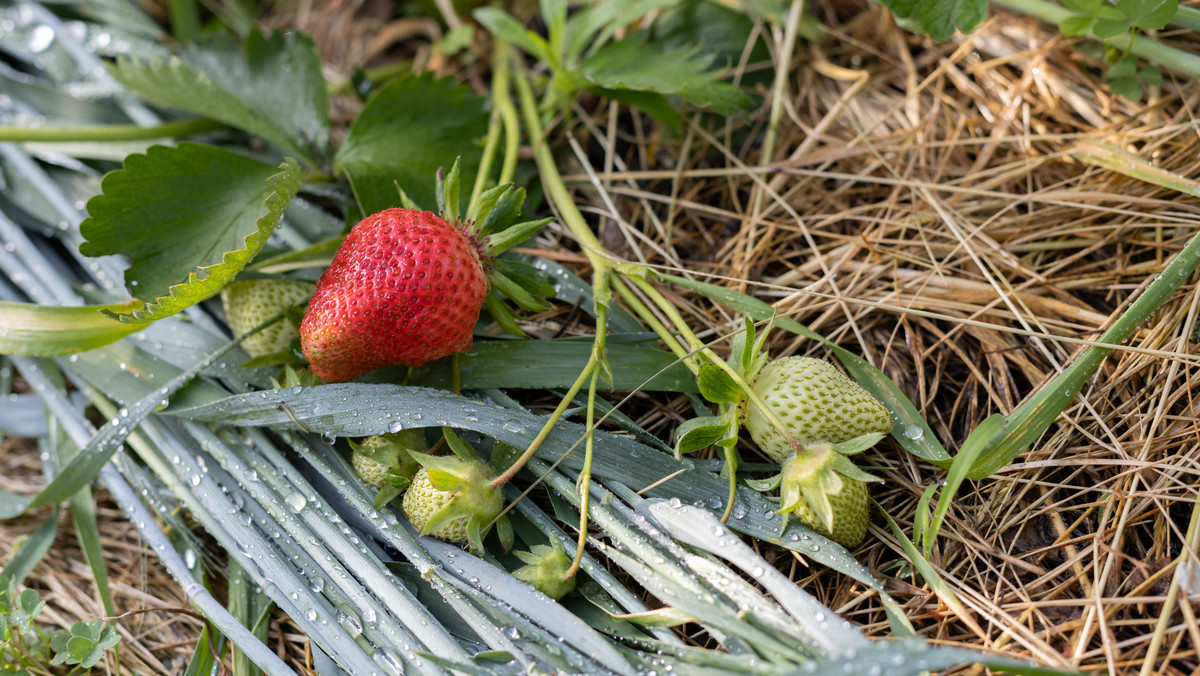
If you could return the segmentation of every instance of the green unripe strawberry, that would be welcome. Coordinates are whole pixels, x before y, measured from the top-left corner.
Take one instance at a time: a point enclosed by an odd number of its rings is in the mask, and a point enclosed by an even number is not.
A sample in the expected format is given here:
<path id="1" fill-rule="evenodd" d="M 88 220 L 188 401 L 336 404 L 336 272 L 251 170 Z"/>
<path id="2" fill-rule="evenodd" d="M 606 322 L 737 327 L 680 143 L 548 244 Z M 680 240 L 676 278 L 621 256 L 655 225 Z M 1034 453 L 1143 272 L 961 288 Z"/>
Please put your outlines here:
<path id="1" fill-rule="evenodd" d="M 221 298 L 230 328 L 236 338 L 247 333 L 269 318 L 290 307 L 303 303 L 311 297 L 315 288 L 314 283 L 301 280 L 266 279 L 260 280 L 237 281 L 227 285 L 221 290 Z M 285 317 L 243 341 L 242 348 L 253 358 L 282 351 L 288 349 L 292 341 L 299 337 L 298 328 Z"/>
<path id="2" fill-rule="evenodd" d="M 412 457 L 411 453 L 425 453 L 427 449 L 423 430 L 413 429 L 395 433 L 372 435 L 357 443 L 351 441 L 351 463 L 358 477 L 366 483 L 378 489 L 383 487 L 388 481 L 388 472 L 410 480 L 419 468 L 417 461 Z"/>
<path id="3" fill-rule="evenodd" d="M 529 552 L 517 551 L 516 555 L 525 565 L 512 572 L 513 576 L 526 582 L 550 598 L 557 599 L 575 589 L 575 576 L 563 579 L 570 568 L 573 559 L 562 548 L 544 545 L 534 545 Z"/>
<path id="4" fill-rule="evenodd" d="M 847 547 L 857 546 L 864 539 L 869 523 L 868 493 L 865 481 L 876 479 L 858 469 L 849 459 L 835 451 L 826 443 L 812 444 L 804 453 L 792 456 L 783 466 L 780 476 L 780 511 L 786 520 L 789 515 L 795 516 L 814 530 Z"/>
<path id="5" fill-rule="evenodd" d="M 814 358 L 794 356 L 774 360 L 764 365 L 751 383 L 752 388 L 784 423 L 795 440 L 801 446 L 822 441 L 837 444 L 870 433 L 888 433 L 894 424 L 888 410 L 868 392 L 828 362 Z M 796 450 L 758 407 L 749 405 L 745 417 L 745 428 L 762 451 L 776 462 L 783 464 Z"/>
<path id="6" fill-rule="evenodd" d="M 411 454 L 422 467 L 416 473 L 403 497 L 402 509 L 414 527 L 423 535 L 428 535 L 450 542 L 469 542 L 473 551 L 481 552 L 483 539 L 487 526 L 503 511 L 504 503 L 501 489 L 490 486 L 493 476 L 490 466 L 481 460 L 465 460 L 454 457 L 442 457 Z M 512 529 L 504 519 L 497 522 L 502 542 L 511 543 Z"/>

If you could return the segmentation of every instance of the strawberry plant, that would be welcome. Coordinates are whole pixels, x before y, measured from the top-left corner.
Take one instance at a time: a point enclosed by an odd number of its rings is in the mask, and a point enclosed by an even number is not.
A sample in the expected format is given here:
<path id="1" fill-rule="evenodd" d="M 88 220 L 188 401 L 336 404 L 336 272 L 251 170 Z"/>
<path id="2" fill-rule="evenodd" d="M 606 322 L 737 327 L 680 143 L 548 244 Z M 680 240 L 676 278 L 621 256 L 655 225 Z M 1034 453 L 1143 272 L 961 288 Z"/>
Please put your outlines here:
<path id="1" fill-rule="evenodd" d="M 710 122 L 746 110 L 752 98 L 724 77 L 730 51 L 662 38 L 653 23 L 677 3 L 608 1 L 574 8 L 563 2 L 540 3 L 544 35 L 496 7 L 474 12 L 491 35 L 492 54 L 479 54 L 468 24 L 451 37 L 453 49 L 489 68 L 486 99 L 467 85 L 425 74 L 360 78 L 363 107 L 343 129 L 331 123 L 329 91 L 313 41 L 299 33 L 244 32 L 244 41 L 179 21 L 179 34 L 200 38 L 170 52 L 158 45 L 116 56 L 104 73 L 127 123 L 104 134 L 169 140 L 130 152 L 110 147 L 103 178 L 86 164 L 72 170 L 6 145 L 4 159 L 34 178 L 39 209 L 59 212 L 34 239 L 0 218 L 0 233 L 21 255 L 0 254 L 0 346 L 50 415 L 64 454 L 42 493 L 4 508 L 7 516 L 68 500 L 83 513 L 92 479 L 103 482 L 210 621 L 256 664 L 275 674 L 288 669 L 261 641 L 259 618 L 274 603 L 310 637 L 318 669 L 359 673 L 556 671 L 568 673 L 710 670 L 731 673 L 782 673 L 858 666 L 871 674 L 901 663 L 909 674 L 971 661 L 1038 674 L 1028 663 L 911 642 L 874 642 L 819 603 L 734 534 L 793 551 L 845 574 L 876 596 L 897 635 L 916 633 L 884 585 L 846 551 L 866 537 L 869 475 L 850 459 L 883 439 L 929 465 L 950 466 L 951 458 L 908 397 L 879 368 L 753 297 L 620 258 L 570 188 L 552 141 L 576 142 L 584 123 L 568 113 L 583 92 L 639 108 L 661 124 L 655 133 L 702 133 Z M 1057 413 L 1049 404 L 1013 421 L 982 426 L 951 468 L 951 486 L 1010 461 Z M 185 531 L 181 509 L 206 531 L 230 561 L 233 614 L 217 601 L 162 530 Z M 672 393 L 696 412 L 676 429 L 674 450 L 604 396 L 615 389 Z M 982 2 L 908 3 L 883 3 L 939 40 L 979 23 L 987 6 Z M 48 639 L 67 664 L 93 665 L 114 640 L 111 628 L 85 623 Z M 714 338 L 695 328 L 674 294 L 683 290 L 732 309 L 742 328 Z M 798 357 L 769 360 L 766 328 L 788 330 L 829 348 L 851 377 L 824 361 Z M 1144 58 L 1143 30 L 1156 27 L 1168 12 L 1125 3 L 1129 57 Z M 747 33 L 765 16 L 782 22 L 779 63 L 790 65 L 801 20 L 797 3 L 789 13 L 758 11 Z M 772 479 L 749 480 L 739 449 L 742 426 L 771 464 Z M 786 71 L 778 68 L 763 140 L 765 165 L 772 163 Z M 575 306 L 583 319 L 550 330 L 531 315 Z M 667 626 L 700 625 L 719 650 L 686 643 Z M 1136 308 L 1142 318 L 1174 291 L 1167 280 Z M 425 429 L 438 429 L 454 456 L 426 452 Z M 1072 395 L 1104 354 L 1066 372 Z M 1067 23 L 1082 35 L 1109 32 L 1098 7 L 1096 21 Z M 1118 60 L 1113 81 L 1153 75 Z M 85 401 L 109 421 L 97 431 L 80 407 Z M 67 194 L 87 191 L 86 219 Z M 682 459 L 715 445 L 723 457 Z M 700 119 L 680 102 L 716 115 Z M 161 122 L 183 112 L 200 120 Z M 922 532 L 935 535 L 940 514 Z"/>

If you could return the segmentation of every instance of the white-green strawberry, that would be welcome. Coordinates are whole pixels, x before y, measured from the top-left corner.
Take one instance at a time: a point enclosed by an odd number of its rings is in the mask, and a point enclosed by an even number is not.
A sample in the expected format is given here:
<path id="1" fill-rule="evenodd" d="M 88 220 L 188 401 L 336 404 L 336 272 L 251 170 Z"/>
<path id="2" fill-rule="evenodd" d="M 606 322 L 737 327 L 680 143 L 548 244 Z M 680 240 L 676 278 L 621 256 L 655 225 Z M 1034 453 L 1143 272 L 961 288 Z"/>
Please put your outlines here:
<path id="1" fill-rule="evenodd" d="M 783 518 L 794 515 L 811 528 L 846 546 L 856 546 L 864 539 L 869 519 L 869 506 L 865 482 L 880 480 L 858 469 L 845 454 L 861 452 L 881 439 L 894 425 L 888 410 L 864 389 L 824 360 L 792 356 L 765 363 L 749 380 L 756 397 L 745 399 L 745 427 L 762 452 L 783 465 L 779 476 L 750 484 L 760 490 L 779 488 Z"/>
<path id="2" fill-rule="evenodd" d="M 893 421 L 887 409 L 867 391 L 826 361 L 807 357 L 793 356 L 770 361 L 764 365 L 751 382 L 751 387 L 785 425 L 795 441 L 801 445 L 822 441 L 837 444 L 871 433 L 887 433 L 892 429 Z M 797 450 L 759 407 L 747 402 L 744 426 L 760 449 L 774 461 L 782 464 Z"/>
<path id="3" fill-rule="evenodd" d="M 469 542 L 473 551 L 482 552 L 482 541 L 488 526 L 503 511 L 504 503 L 501 488 L 493 488 L 490 483 L 494 477 L 489 465 L 481 460 L 466 460 L 455 457 L 412 454 L 422 467 L 417 471 L 403 497 L 402 508 L 412 525 L 423 535 L 428 535 L 450 542 Z M 512 539 L 512 529 L 504 517 L 496 522 L 506 548 Z"/>
<path id="4" fill-rule="evenodd" d="M 427 449 L 423 430 L 412 429 L 394 433 L 373 435 L 358 442 L 350 441 L 351 452 L 351 463 L 358 477 L 366 483 L 378 489 L 387 484 L 389 472 L 406 479 L 411 479 L 420 466 L 411 454 L 416 453 L 425 453 Z"/>
<path id="5" fill-rule="evenodd" d="M 228 323 L 235 337 L 240 337 L 278 313 L 308 300 L 314 292 L 315 284 L 306 280 L 265 279 L 259 280 L 236 281 L 225 286 L 220 293 Z M 252 358 L 287 350 L 293 340 L 298 339 L 299 335 L 296 325 L 286 317 L 244 340 L 241 346 Z"/>

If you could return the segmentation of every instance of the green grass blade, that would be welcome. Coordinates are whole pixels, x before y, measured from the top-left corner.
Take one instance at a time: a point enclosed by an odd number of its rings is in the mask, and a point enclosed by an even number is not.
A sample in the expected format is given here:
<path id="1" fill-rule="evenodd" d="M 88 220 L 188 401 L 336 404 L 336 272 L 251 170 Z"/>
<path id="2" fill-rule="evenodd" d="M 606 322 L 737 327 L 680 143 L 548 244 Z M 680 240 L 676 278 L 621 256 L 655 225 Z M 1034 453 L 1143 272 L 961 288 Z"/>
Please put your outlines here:
<path id="1" fill-rule="evenodd" d="M 964 665 L 979 664 L 994 670 L 1025 676 L 1072 676 L 1080 673 L 1041 666 L 1034 662 L 955 646 L 931 645 L 918 637 L 899 641 L 876 641 L 866 648 L 832 658 L 822 659 L 790 672 L 784 672 L 784 676 L 807 676 L 813 674 L 837 674 L 841 676 L 918 676 L 934 671 L 938 672 Z"/>
<path id="2" fill-rule="evenodd" d="M 28 575 L 50 549 L 57 534 L 59 510 L 56 506 L 48 518 L 9 560 L 0 574 L 11 579 L 14 587 L 22 583 Z"/>
<path id="3" fill-rule="evenodd" d="M 923 529 L 922 539 L 925 556 L 929 555 L 945 518 L 960 486 L 978 462 L 979 457 L 986 451 L 986 441 L 1004 430 L 1007 421 L 1001 414 L 994 414 L 978 424 L 974 431 L 965 441 L 948 471 L 942 490 L 928 526 Z"/>
<path id="4" fill-rule="evenodd" d="M 819 342 L 830 348 L 856 381 L 887 407 L 894 421 L 891 434 L 900 445 L 915 456 L 939 466 L 948 466 L 951 456 L 942 446 L 915 406 L 890 378 L 866 361 L 791 318 L 777 315 L 777 311 L 770 305 L 756 298 L 724 287 L 666 274 L 657 275 L 669 282 L 697 292 L 724 306 L 742 313 L 756 321 L 766 321 L 774 317 L 775 326 Z"/>

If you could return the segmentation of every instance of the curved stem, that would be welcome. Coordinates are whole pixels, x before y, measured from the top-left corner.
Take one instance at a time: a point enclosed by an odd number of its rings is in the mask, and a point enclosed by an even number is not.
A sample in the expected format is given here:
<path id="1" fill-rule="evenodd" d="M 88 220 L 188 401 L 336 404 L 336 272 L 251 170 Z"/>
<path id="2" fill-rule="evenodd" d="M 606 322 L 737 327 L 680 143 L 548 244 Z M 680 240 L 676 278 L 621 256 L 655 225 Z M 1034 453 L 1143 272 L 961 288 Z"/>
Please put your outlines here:
<path id="1" fill-rule="evenodd" d="M 541 430 L 525 451 L 507 470 L 492 481 L 491 486 L 496 489 L 511 480 L 524 466 L 540 447 L 586 381 L 599 364 L 594 353 L 587 363 L 560 403 L 549 417 Z"/>
<path id="2" fill-rule="evenodd" d="M 473 211 L 477 200 L 488 182 L 500 143 L 501 133 L 510 136 L 508 124 L 503 121 L 502 102 L 507 102 L 511 109 L 511 104 L 508 83 L 508 72 L 510 67 L 509 46 L 504 40 L 496 40 L 493 51 L 492 112 L 489 120 L 488 131 L 481 160 L 468 205 L 468 213 Z M 509 159 L 506 154 L 505 164 Z M 502 179 L 498 184 L 504 184 Z"/>
<path id="3" fill-rule="evenodd" d="M 0 142 L 40 142 L 45 143 L 68 142 L 101 142 L 147 140 L 183 137 L 216 130 L 225 127 L 222 123 L 207 119 L 168 122 L 151 126 L 127 125 L 105 125 L 38 127 L 0 126 Z"/>

